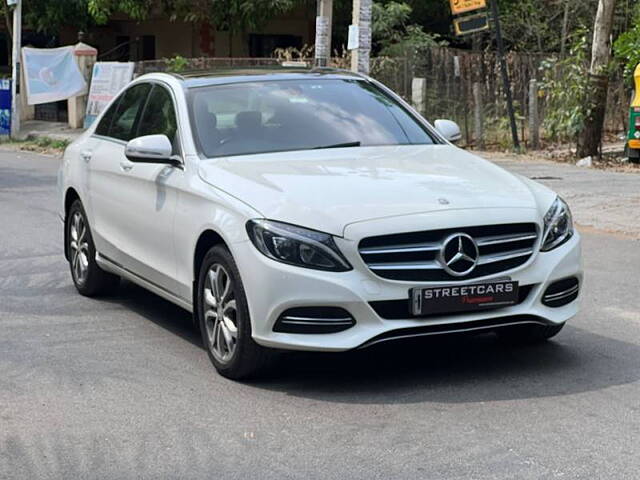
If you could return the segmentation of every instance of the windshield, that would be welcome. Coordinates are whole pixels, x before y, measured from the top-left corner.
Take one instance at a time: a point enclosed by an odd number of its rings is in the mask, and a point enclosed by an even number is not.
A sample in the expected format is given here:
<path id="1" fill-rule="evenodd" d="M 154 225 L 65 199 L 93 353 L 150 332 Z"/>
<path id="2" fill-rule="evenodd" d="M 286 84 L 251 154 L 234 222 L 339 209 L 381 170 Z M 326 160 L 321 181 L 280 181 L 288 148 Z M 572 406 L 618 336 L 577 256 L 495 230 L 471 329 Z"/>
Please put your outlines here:
<path id="1" fill-rule="evenodd" d="M 392 98 L 370 83 L 358 80 L 327 79 L 268 81 L 195 88 L 191 91 L 190 106 L 196 139 L 203 155 L 209 157 L 308 149 L 382 145 L 433 144 L 434 140 L 420 123 Z"/>

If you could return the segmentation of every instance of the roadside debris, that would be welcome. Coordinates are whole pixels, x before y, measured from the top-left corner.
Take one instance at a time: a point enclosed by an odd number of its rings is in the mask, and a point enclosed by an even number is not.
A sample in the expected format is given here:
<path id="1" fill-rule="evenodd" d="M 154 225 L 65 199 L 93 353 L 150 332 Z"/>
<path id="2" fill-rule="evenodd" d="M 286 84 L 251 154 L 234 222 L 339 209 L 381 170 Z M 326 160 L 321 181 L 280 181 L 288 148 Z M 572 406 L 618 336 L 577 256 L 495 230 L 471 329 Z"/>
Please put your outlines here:
<path id="1" fill-rule="evenodd" d="M 591 156 L 588 156 L 581 159 L 576 162 L 576 166 L 581 167 L 589 167 L 589 168 L 593 166 L 593 160 Z"/>

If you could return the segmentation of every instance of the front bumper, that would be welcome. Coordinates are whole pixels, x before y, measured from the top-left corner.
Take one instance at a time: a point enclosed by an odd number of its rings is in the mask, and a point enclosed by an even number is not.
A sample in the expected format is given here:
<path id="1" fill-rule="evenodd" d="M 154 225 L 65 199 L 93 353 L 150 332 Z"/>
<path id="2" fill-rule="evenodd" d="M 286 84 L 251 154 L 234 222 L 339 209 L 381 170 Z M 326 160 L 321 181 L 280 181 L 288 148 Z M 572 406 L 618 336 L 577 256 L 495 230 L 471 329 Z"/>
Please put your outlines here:
<path id="1" fill-rule="evenodd" d="M 578 313 L 578 300 L 557 308 L 546 307 L 541 301 L 544 291 L 552 282 L 569 277 L 577 277 L 582 288 L 583 273 L 581 258 L 581 240 L 577 231 L 568 242 L 553 251 L 536 253 L 530 262 L 515 270 L 466 282 L 476 283 L 507 275 L 523 286 L 531 286 L 529 293 L 520 304 L 505 308 L 466 314 L 431 316 L 427 318 L 410 317 L 387 320 L 377 314 L 369 302 L 408 299 L 410 288 L 429 286 L 435 283 L 394 281 L 379 278 L 354 257 L 349 258 L 355 269 L 351 271 L 338 273 L 318 271 L 286 265 L 264 257 L 249 241 L 233 244 L 232 252 L 240 271 L 249 306 L 254 340 L 261 345 L 280 349 L 326 351 L 343 351 L 365 346 L 380 339 L 420 335 L 422 326 L 424 332 L 445 333 L 467 327 L 470 331 L 481 325 L 507 325 L 513 320 L 552 324 L 562 324 Z M 357 323 L 343 332 L 318 334 L 293 334 L 273 331 L 274 324 L 283 312 L 292 307 L 340 307 L 350 313 Z"/>

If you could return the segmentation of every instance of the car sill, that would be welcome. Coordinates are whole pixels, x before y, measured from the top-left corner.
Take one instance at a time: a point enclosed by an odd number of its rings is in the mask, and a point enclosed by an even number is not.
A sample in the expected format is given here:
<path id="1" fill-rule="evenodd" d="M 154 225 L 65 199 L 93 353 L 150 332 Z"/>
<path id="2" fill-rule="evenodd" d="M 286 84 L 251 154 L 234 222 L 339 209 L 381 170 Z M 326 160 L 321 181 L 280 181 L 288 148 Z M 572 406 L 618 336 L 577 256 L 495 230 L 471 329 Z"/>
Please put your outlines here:
<path id="1" fill-rule="evenodd" d="M 192 303 L 182 298 L 177 296 L 158 285 L 134 273 L 110 259 L 97 252 L 96 255 L 96 262 L 104 269 L 121 276 L 142 287 L 181 307 L 191 313 L 193 312 L 193 307 Z"/>

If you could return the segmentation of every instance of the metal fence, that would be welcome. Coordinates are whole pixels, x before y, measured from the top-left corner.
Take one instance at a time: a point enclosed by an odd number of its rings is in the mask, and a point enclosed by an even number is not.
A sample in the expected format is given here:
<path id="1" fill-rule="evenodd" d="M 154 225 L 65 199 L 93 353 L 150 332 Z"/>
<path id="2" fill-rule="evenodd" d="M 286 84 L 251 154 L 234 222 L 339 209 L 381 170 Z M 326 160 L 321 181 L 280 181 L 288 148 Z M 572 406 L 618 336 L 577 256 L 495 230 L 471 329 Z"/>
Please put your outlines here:
<path id="1" fill-rule="evenodd" d="M 511 140 L 505 98 L 499 63 L 495 54 L 486 52 L 474 52 L 442 47 L 432 47 L 410 57 L 396 58 L 377 58 L 372 64 L 371 74 L 408 100 L 412 101 L 412 78 L 424 78 L 425 89 L 421 112 L 428 119 L 446 118 L 454 120 L 462 126 L 463 140 L 466 144 L 478 144 L 475 108 L 480 109 L 483 126 L 484 144 L 493 147 L 508 146 Z M 544 122 L 546 110 L 544 88 L 538 88 L 535 93 L 530 90 L 532 78 L 540 85 L 543 79 L 542 62 L 549 56 L 511 53 L 506 56 L 520 139 L 527 145 L 530 139 L 529 122 L 529 96 L 534 93 L 537 97 L 540 134 L 543 143 L 550 141 L 544 129 Z M 618 133 L 626 131 L 630 91 L 619 76 L 614 76 L 610 79 L 605 130 L 611 133 Z M 474 82 L 478 87 L 482 105 L 477 105 L 478 95 L 474 96 Z"/>

